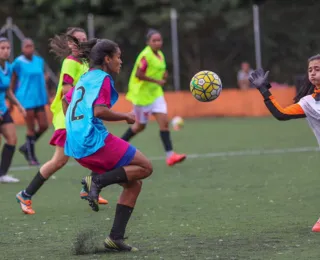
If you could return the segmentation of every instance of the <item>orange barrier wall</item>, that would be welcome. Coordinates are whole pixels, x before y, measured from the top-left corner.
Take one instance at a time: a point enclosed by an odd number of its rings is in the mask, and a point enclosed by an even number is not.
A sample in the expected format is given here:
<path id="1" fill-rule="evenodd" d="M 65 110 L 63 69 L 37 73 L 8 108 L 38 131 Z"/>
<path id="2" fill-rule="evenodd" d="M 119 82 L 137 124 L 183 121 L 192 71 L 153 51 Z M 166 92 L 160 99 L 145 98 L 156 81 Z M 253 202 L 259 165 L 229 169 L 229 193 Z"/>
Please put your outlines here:
<path id="1" fill-rule="evenodd" d="M 242 91 L 237 89 L 227 89 L 222 91 L 220 97 L 216 100 L 212 102 L 204 103 L 198 101 L 193 97 L 189 91 L 173 92 L 166 92 L 165 97 L 168 104 L 168 113 L 170 118 L 174 116 L 180 116 L 184 118 L 217 116 L 234 117 L 257 117 L 270 115 L 264 104 L 263 99 L 259 92 L 253 88 L 246 91 Z M 282 106 L 286 106 L 292 104 L 296 91 L 294 87 L 283 87 L 281 88 L 273 88 L 272 92 L 278 101 Z M 120 94 L 119 100 L 113 109 L 120 112 L 127 112 L 132 110 L 132 104 L 125 99 L 124 94 Z M 14 121 L 18 124 L 24 124 L 24 120 L 19 113 L 16 108 L 13 108 L 12 114 Z M 48 117 L 51 123 L 52 116 L 47 106 Z"/>

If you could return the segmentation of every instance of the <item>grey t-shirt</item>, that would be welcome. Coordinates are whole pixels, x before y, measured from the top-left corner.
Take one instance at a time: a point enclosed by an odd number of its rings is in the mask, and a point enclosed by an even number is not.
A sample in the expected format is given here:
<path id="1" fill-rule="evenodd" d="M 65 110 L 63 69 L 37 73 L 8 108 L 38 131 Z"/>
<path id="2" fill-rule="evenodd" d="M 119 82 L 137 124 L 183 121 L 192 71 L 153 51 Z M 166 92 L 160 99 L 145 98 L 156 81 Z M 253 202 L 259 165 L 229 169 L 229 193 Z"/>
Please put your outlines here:
<path id="1" fill-rule="evenodd" d="M 245 72 L 241 70 L 240 69 L 237 75 L 237 77 L 238 81 L 243 80 L 248 80 L 249 77 L 253 71 L 251 68 L 248 73 Z"/>

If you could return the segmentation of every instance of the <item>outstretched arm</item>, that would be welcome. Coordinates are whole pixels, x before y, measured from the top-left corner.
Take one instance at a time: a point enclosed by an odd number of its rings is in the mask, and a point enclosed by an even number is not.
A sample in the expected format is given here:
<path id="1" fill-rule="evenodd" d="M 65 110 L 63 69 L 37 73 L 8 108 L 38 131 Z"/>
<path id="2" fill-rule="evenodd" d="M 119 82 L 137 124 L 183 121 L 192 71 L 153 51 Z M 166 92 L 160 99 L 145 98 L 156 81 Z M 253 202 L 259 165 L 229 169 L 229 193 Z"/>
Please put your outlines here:
<path id="1" fill-rule="evenodd" d="M 306 116 L 302 108 L 299 104 L 293 104 L 287 107 L 283 108 L 272 95 L 269 90 L 266 91 L 262 93 L 261 91 L 260 91 L 264 98 L 264 102 L 266 106 L 270 112 L 277 120 L 284 121 L 288 120 L 293 119 L 305 118 Z"/>
<path id="2" fill-rule="evenodd" d="M 306 116 L 302 108 L 299 104 L 294 104 L 289 106 L 283 109 L 273 96 L 269 90 L 271 86 L 268 81 L 268 76 L 269 72 L 268 70 L 265 74 L 263 69 L 259 68 L 261 69 L 256 70 L 250 75 L 249 80 L 252 85 L 258 89 L 261 94 L 264 98 L 264 102 L 271 113 L 275 118 L 281 121 L 284 121 L 292 119 L 302 118 L 306 117 Z"/>

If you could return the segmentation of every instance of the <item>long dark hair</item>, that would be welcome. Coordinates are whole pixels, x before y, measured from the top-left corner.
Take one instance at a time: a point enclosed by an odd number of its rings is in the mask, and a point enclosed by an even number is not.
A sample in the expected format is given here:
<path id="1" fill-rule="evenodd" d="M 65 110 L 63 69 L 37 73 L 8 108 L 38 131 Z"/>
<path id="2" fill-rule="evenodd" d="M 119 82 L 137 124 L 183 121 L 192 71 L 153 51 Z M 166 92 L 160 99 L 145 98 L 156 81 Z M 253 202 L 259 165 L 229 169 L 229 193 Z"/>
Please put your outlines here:
<path id="1" fill-rule="evenodd" d="M 50 52 L 55 54 L 58 57 L 63 59 L 70 55 L 72 53 L 68 45 L 68 37 L 72 36 L 73 34 L 77 32 L 81 32 L 86 34 L 85 30 L 81 28 L 77 27 L 69 27 L 66 32 L 66 33 L 59 35 L 55 35 L 53 38 L 49 39 Z M 74 41 L 78 43 L 78 41 L 75 37 L 73 41 Z"/>
<path id="2" fill-rule="evenodd" d="M 302 81 L 298 89 L 300 89 L 299 90 L 297 94 L 294 98 L 294 102 L 299 102 L 299 100 L 305 96 L 312 94 L 314 91 L 315 86 L 309 81 L 308 75 L 306 75 Z M 320 60 L 320 54 L 316 54 L 318 55 L 313 56 L 308 59 L 308 63 L 315 60 Z"/>
<path id="3" fill-rule="evenodd" d="M 106 39 L 93 39 L 86 42 L 79 42 L 76 38 L 72 36 L 68 36 L 68 40 L 73 42 L 77 47 L 79 51 L 79 57 L 89 63 L 91 67 L 99 66 L 100 68 L 104 63 L 104 58 L 107 56 L 112 57 L 117 51 L 119 47 L 118 44 L 110 40 Z"/>

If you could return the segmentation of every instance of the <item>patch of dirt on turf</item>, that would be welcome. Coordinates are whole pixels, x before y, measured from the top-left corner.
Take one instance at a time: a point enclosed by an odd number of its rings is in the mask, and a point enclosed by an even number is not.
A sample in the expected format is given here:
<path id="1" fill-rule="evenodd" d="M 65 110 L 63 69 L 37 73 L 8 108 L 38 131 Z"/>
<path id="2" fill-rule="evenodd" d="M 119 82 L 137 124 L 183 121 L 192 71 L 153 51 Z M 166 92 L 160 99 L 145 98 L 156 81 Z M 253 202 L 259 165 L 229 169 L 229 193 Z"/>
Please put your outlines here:
<path id="1" fill-rule="evenodd" d="M 92 230 L 86 230 L 78 233 L 73 244 L 72 253 L 75 255 L 99 254 L 100 254 L 109 252 L 102 246 L 101 242 L 101 237 L 97 237 L 96 233 L 98 233 L 96 231 Z"/>

